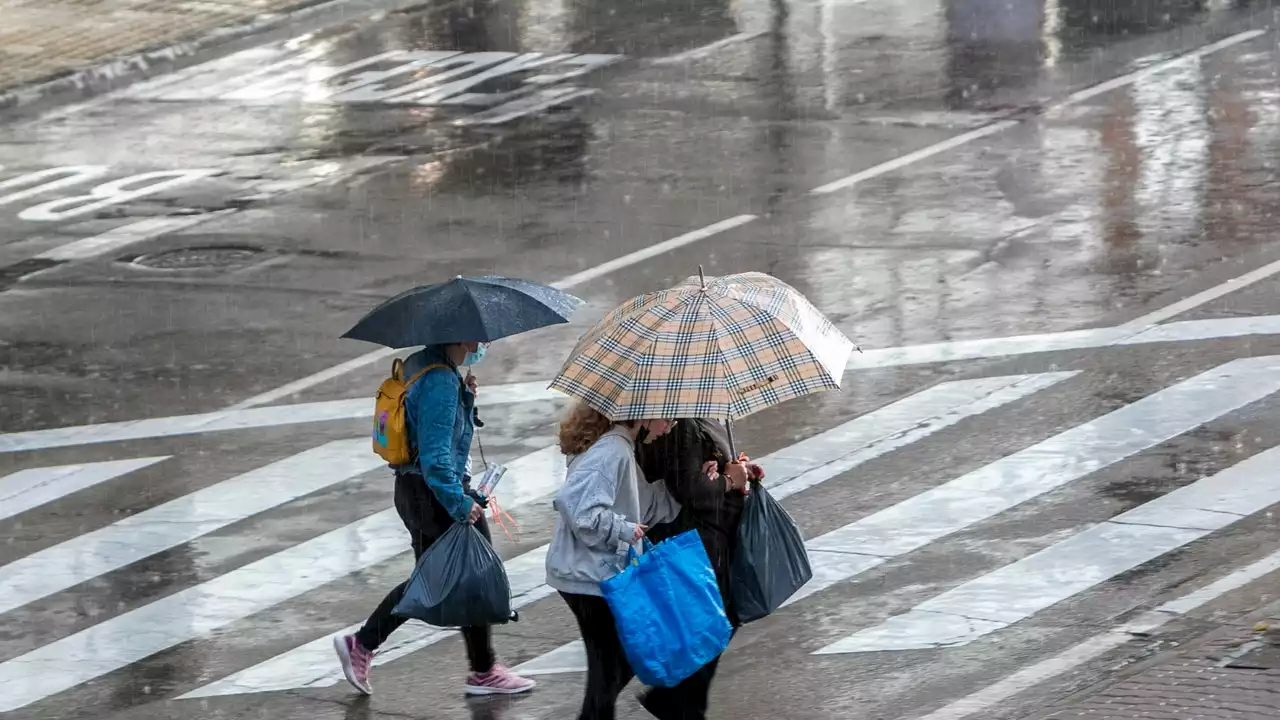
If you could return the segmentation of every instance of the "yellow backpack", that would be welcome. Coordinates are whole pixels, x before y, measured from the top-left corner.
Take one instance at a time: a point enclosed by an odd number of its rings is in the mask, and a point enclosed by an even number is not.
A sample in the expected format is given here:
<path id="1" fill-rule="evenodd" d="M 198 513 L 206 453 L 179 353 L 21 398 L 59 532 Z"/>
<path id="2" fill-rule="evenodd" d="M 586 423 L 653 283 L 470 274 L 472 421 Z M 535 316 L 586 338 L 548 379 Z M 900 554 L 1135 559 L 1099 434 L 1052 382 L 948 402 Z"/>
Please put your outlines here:
<path id="1" fill-rule="evenodd" d="M 414 453 L 410 446 L 406 423 L 405 397 L 410 386 L 430 370 L 449 367 L 443 363 L 429 364 L 406 382 L 403 377 L 404 365 L 402 359 L 394 359 L 391 376 L 382 382 L 378 390 L 375 402 L 374 427 L 372 437 L 374 452 L 392 465 L 402 465 L 413 461 Z"/>

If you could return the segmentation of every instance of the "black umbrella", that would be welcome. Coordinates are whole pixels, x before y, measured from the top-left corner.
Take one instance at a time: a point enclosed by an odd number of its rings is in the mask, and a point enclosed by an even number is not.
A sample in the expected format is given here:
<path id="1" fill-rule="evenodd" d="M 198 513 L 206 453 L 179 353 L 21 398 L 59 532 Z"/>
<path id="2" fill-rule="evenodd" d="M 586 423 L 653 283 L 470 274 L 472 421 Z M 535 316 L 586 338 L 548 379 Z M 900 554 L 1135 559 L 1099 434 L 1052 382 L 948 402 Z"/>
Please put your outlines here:
<path id="1" fill-rule="evenodd" d="M 584 301 L 549 286 L 521 279 L 492 276 L 469 278 L 459 276 L 449 282 L 413 288 L 385 301 L 368 313 L 341 337 L 367 341 L 394 348 L 469 342 L 487 342 L 551 325 L 564 323 Z"/>

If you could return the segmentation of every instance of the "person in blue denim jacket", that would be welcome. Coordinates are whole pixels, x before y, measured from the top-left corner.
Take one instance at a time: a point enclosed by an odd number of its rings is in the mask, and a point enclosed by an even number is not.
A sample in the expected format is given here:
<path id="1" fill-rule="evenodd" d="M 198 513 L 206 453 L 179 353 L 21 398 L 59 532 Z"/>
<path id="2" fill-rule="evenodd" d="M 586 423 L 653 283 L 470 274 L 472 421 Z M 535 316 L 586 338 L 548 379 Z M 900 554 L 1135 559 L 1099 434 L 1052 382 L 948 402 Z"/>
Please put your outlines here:
<path id="1" fill-rule="evenodd" d="M 396 478 L 394 504 L 410 535 L 415 560 L 455 523 L 472 522 L 486 539 L 492 540 L 483 512 L 487 500 L 470 488 L 470 447 L 475 425 L 476 380 L 469 372 L 464 379 L 457 367 L 474 365 L 484 357 L 486 345 L 474 342 L 427 347 L 405 359 L 404 376 L 411 378 L 428 366 L 439 364 L 410 385 L 405 398 L 406 427 L 416 458 L 408 465 L 393 466 Z M 363 694 L 372 694 L 369 673 L 375 651 L 406 619 L 391 613 L 404 594 L 407 581 L 391 590 L 356 634 L 334 637 L 334 646 L 348 681 Z M 535 687 L 534 681 L 520 677 L 498 662 L 491 644 L 491 627 L 461 627 L 471 671 L 465 682 L 464 692 L 472 695 L 520 693 Z"/>

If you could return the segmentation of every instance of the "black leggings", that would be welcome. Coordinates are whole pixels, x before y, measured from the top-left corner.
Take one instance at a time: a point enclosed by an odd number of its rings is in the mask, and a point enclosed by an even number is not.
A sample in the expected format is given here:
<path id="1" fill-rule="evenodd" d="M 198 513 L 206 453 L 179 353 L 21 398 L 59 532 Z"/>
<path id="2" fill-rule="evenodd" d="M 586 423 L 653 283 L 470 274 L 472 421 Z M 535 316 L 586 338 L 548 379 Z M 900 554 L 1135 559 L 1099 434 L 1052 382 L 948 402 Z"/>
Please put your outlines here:
<path id="1" fill-rule="evenodd" d="M 397 475 L 394 499 L 396 509 L 409 532 L 416 561 L 454 522 L 426 484 L 422 475 Z M 373 652 L 398 628 L 406 622 L 406 618 L 394 615 L 392 611 L 402 598 L 408 581 L 406 580 L 388 593 L 356 634 L 356 639 L 364 649 Z M 461 627 L 471 671 L 483 674 L 491 670 L 496 661 L 491 642 L 491 628 L 487 626 Z M 474 525 L 487 540 L 492 539 L 485 519 L 481 517 Z"/>
<path id="2" fill-rule="evenodd" d="M 673 687 L 667 688 L 656 687 L 649 689 L 641 700 L 642 704 L 650 713 L 660 720 L 704 720 L 707 711 L 709 691 L 717 669 L 720 656 L 717 656 L 685 680 Z"/>
<path id="3" fill-rule="evenodd" d="M 600 596 L 567 593 L 561 592 L 562 596 L 577 620 L 585 647 L 588 667 L 585 694 L 578 720 L 614 720 L 617 697 L 634 675 L 617 634 L 614 618 L 606 601 Z"/>

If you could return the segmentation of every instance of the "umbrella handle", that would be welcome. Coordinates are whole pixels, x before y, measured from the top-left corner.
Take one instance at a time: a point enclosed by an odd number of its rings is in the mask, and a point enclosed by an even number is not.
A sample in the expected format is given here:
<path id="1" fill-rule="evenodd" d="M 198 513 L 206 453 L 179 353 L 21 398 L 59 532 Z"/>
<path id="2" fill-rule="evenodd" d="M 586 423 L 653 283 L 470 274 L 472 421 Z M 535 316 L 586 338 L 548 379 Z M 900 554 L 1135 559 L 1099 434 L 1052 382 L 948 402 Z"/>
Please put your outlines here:
<path id="1" fill-rule="evenodd" d="M 736 449 L 732 427 L 731 419 L 725 419 L 724 423 L 726 430 L 730 447 L 730 458 L 735 459 L 739 457 Z"/>

